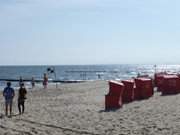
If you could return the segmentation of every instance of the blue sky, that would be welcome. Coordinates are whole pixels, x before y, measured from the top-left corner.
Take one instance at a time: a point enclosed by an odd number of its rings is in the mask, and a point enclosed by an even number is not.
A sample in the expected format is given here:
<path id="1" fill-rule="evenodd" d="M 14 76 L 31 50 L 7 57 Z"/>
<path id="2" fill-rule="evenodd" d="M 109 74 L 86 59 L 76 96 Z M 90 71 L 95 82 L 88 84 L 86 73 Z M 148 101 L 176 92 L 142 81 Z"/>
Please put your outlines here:
<path id="1" fill-rule="evenodd" d="M 180 1 L 176 0 L 104 0 L 0 0 L 0 65 L 42 65 L 83 64 L 179 64 L 180 58 L 180 15 Z"/>

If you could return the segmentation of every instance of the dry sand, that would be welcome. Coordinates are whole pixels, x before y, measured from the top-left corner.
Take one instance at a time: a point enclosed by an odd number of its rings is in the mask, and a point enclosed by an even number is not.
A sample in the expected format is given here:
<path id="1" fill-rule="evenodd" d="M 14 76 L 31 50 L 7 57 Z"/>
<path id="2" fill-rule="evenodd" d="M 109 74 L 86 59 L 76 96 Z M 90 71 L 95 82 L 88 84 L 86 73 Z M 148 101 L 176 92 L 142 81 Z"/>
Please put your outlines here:
<path id="1" fill-rule="evenodd" d="M 71 84 L 63 84 L 59 85 L 59 89 L 55 89 L 53 85 L 47 90 L 37 90 L 29 91 L 27 97 L 25 114 L 20 116 L 15 114 L 18 114 L 16 103 L 14 103 L 14 116 L 11 118 L 4 117 L 4 115 L 0 119 L 0 135 L 61 135 L 129 135 L 133 134 L 140 135 L 171 135 L 180 134 L 180 95 L 166 96 L 161 96 L 158 92 L 151 98 L 147 100 L 138 101 L 128 104 L 123 105 L 123 108 L 117 110 L 111 111 L 104 111 L 104 96 L 108 91 L 108 83 L 104 81 L 97 81 L 95 82 L 91 82 Z M 0 99 L 1 103 L 0 109 L 0 113 L 4 114 L 3 107 L 3 98 L 1 93 Z M 17 98 L 16 96 L 15 102 Z"/>

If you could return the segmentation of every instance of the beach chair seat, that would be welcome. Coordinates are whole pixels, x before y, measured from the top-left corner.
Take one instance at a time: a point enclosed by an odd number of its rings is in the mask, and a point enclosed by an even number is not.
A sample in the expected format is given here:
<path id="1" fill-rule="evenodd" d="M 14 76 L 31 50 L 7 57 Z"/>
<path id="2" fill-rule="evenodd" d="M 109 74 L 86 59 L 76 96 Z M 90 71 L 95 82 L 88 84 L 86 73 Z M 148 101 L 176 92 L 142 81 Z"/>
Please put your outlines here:
<path id="1" fill-rule="evenodd" d="M 113 109 L 122 107 L 122 95 L 124 88 L 124 84 L 121 83 L 116 81 L 109 81 L 109 92 L 106 96 L 105 94 L 105 109 Z"/>
<path id="2" fill-rule="evenodd" d="M 123 103 L 128 103 L 133 101 L 134 99 L 134 80 L 123 80 L 122 82 L 124 85 L 124 90 L 122 95 L 122 99 Z"/>
<path id="3" fill-rule="evenodd" d="M 173 94 L 175 94 L 180 93 L 180 78 L 176 75 L 165 75 L 164 77 L 163 75 L 163 80 L 162 91 L 162 95 Z"/>
<path id="4" fill-rule="evenodd" d="M 162 91 L 163 81 L 164 75 L 168 75 L 167 74 L 166 72 L 162 72 L 158 73 L 155 73 L 154 78 L 154 83 L 156 88 L 157 86 L 157 91 L 161 92 Z"/>
<path id="5" fill-rule="evenodd" d="M 153 97 L 154 92 L 153 88 L 153 84 L 152 79 L 148 78 L 136 78 L 135 80 L 135 84 L 136 86 L 134 92 L 135 90 L 135 95 L 136 95 L 135 99 L 138 100 L 150 98 L 152 95 Z"/>

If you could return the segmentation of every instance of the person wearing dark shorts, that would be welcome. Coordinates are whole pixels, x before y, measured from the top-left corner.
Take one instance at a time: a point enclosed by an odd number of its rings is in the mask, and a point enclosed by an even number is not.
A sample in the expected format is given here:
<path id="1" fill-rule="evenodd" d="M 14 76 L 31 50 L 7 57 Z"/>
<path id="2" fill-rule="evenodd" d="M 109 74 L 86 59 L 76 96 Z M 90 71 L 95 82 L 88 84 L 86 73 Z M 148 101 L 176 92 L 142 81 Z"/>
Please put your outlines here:
<path id="1" fill-rule="evenodd" d="M 43 82 L 44 89 L 47 89 L 48 82 L 48 78 L 46 73 L 44 73 Z"/>
<path id="2" fill-rule="evenodd" d="M 21 87 L 21 85 L 23 82 L 22 76 L 20 76 L 19 83 L 19 87 Z"/>
<path id="3" fill-rule="evenodd" d="M 35 87 L 35 81 L 33 76 L 31 81 L 32 89 Z"/>
<path id="4" fill-rule="evenodd" d="M 10 116 L 11 118 L 12 114 L 12 109 L 13 99 L 15 95 L 14 89 L 12 88 L 11 87 L 11 82 L 7 82 L 7 87 L 4 89 L 3 94 L 3 95 L 5 99 L 5 115 L 8 116 L 8 109 L 9 107 Z"/>
<path id="5" fill-rule="evenodd" d="M 22 83 L 19 90 L 18 95 L 18 107 L 19 113 L 20 115 L 24 113 L 25 107 L 24 105 L 26 97 L 27 91 L 24 85 L 24 83 Z"/>

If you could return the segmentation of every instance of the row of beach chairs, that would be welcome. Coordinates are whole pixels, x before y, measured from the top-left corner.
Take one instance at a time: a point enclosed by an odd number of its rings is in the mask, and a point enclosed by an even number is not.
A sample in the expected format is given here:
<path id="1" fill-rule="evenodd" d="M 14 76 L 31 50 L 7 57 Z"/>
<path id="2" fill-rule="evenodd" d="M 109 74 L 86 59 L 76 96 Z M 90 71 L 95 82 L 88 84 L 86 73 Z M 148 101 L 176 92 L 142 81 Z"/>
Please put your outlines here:
<path id="1" fill-rule="evenodd" d="M 180 75 L 176 74 L 169 74 L 165 72 L 160 72 L 162 73 L 155 73 L 154 77 L 153 79 L 147 76 L 143 77 L 138 77 L 134 79 L 119 81 L 109 81 L 109 92 L 106 96 L 105 94 L 105 109 L 116 109 L 122 107 L 122 106 L 124 103 L 128 103 L 139 100 L 147 99 L 153 96 L 154 92 L 154 88 L 157 87 L 157 91 L 161 92 L 163 96 L 164 95 L 172 94 L 176 94 L 180 93 Z"/>

